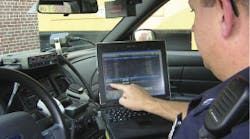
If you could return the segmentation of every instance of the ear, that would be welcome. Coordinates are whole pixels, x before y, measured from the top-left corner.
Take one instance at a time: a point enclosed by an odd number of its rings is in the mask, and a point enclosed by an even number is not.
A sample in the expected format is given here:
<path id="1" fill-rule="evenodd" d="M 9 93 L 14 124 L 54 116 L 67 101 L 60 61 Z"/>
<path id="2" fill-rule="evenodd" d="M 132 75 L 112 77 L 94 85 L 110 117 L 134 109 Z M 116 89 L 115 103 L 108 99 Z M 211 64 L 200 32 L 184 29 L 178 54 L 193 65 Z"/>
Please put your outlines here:
<path id="1" fill-rule="evenodd" d="M 229 37 L 232 31 L 233 23 L 233 17 L 234 15 L 232 7 L 230 0 L 219 0 L 219 2 L 222 12 L 221 28 L 221 29 L 223 37 L 227 38 L 228 37 Z"/>

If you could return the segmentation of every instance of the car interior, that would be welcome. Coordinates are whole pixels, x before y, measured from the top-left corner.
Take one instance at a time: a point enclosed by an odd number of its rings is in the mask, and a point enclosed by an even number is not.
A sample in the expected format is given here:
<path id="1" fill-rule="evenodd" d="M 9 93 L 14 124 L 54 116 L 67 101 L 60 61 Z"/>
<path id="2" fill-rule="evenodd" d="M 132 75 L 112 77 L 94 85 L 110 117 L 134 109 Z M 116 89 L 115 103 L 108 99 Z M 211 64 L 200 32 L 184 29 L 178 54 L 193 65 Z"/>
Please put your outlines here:
<path id="1" fill-rule="evenodd" d="M 105 29 L 101 32 L 93 31 L 79 32 L 40 32 L 40 49 L 20 52 L 0 56 L 0 138 L 36 138 L 61 139 L 65 138 L 74 139 L 90 139 L 119 138 L 114 134 L 110 133 L 105 122 L 102 118 L 102 112 L 103 106 L 100 102 L 100 70 L 98 66 L 97 44 L 106 43 L 111 44 L 117 42 L 136 42 L 141 40 L 135 39 L 138 32 L 146 33 L 152 35 L 146 40 L 141 42 L 149 43 L 152 41 L 163 41 L 166 46 L 165 56 L 167 67 L 164 71 L 168 76 L 167 82 L 171 93 L 171 97 L 161 98 L 173 101 L 189 101 L 204 91 L 220 83 L 220 82 L 210 71 L 205 68 L 200 54 L 197 50 L 193 50 L 191 42 L 192 31 L 185 29 L 176 31 L 172 30 L 140 28 L 142 24 L 164 5 L 171 2 L 173 0 L 123 0 L 107 1 L 105 0 L 105 20 L 116 20 L 116 24 L 110 29 Z M 81 0 L 75 1 L 65 0 L 40 0 L 35 7 L 41 16 L 47 16 L 51 15 L 58 16 L 85 15 L 91 13 L 98 13 L 98 9 L 104 10 L 100 8 L 96 1 L 92 0 Z M 149 134 L 143 134 L 136 136 L 127 136 L 137 134 L 132 131 L 126 133 L 121 130 L 114 131 L 119 135 L 126 134 L 126 138 L 166 138 L 172 126 L 172 122 L 162 119 L 166 125 L 166 130 L 146 131 Z M 65 11 L 60 10 L 55 13 L 49 13 L 54 11 L 43 10 L 43 6 L 50 6 L 55 5 L 59 7 L 65 5 L 70 8 Z M 100 26 L 96 24 L 91 28 L 105 28 L 110 23 L 99 21 L 104 23 Z M 165 9 L 166 14 L 169 9 Z"/>

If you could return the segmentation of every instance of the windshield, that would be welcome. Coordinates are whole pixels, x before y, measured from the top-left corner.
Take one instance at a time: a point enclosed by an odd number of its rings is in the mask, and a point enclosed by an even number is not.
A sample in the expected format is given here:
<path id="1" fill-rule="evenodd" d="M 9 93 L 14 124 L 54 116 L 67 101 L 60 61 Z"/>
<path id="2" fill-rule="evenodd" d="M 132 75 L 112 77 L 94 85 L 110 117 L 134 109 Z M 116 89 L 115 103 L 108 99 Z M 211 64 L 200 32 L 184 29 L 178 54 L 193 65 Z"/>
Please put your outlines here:
<path id="1" fill-rule="evenodd" d="M 41 50 L 44 51 L 51 49 L 49 42 L 49 36 L 54 33 L 63 32 L 68 32 L 74 37 L 80 37 L 94 43 L 102 41 L 107 34 L 120 22 L 122 18 L 105 18 L 105 13 L 104 2 L 110 0 L 98 0 L 98 11 L 97 13 L 87 14 L 74 14 L 67 16 L 65 16 L 61 14 L 38 14 L 38 22 L 40 38 Z M 93 47 L 91 44 L 86 41 L 81 40 L 79 41 L 75 41 L 70 44 L 74 48 L 86 49 L 87 48 Z"/>

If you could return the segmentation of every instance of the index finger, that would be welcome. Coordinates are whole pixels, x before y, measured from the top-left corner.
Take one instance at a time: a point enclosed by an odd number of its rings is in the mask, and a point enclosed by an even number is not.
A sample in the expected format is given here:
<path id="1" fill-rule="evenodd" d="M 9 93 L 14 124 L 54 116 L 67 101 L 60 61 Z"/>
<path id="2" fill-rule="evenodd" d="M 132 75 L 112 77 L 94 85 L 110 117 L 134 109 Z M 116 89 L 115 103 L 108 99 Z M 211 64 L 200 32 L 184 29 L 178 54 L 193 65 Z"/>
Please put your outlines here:
<path id="1" fill-rule="evenodd" d="M 120 84 L 112 83 L 109 85 L 113 88 L 124 91 L 126 87 L 126 85 Z"/>

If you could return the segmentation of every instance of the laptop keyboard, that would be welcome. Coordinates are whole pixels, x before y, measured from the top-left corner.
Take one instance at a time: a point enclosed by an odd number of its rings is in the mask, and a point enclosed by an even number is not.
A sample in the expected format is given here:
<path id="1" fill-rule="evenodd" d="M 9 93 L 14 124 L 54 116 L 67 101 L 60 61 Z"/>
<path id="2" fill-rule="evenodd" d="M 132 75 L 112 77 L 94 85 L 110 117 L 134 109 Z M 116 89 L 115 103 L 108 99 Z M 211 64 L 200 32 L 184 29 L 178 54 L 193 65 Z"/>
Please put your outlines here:
<path id="1" fill-rule="evenodd" d="M 152 114 L 146 112 L 140 111 L 132 111 L 127 109 L 123 107 L 116 107 L 118 108 L 106 109 L 101 112 L 104 114 L 106 120 L 108 120 L 110 122 L 116 122 L 125 121 L 133 119 L 139 119 L 137 118 L 147 117 Z"/>

